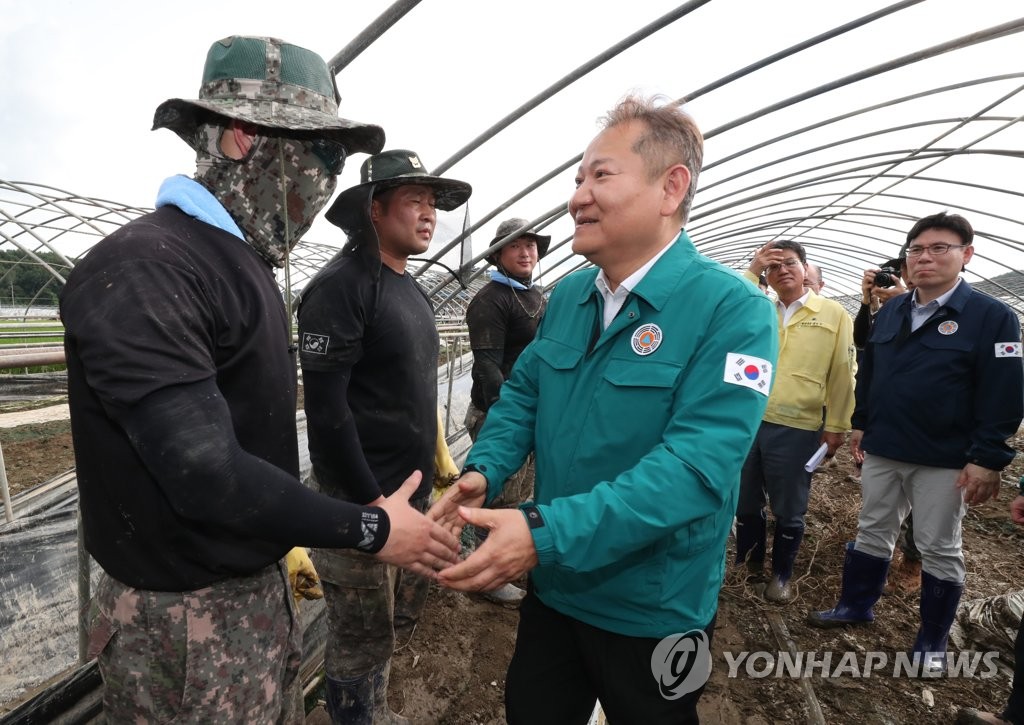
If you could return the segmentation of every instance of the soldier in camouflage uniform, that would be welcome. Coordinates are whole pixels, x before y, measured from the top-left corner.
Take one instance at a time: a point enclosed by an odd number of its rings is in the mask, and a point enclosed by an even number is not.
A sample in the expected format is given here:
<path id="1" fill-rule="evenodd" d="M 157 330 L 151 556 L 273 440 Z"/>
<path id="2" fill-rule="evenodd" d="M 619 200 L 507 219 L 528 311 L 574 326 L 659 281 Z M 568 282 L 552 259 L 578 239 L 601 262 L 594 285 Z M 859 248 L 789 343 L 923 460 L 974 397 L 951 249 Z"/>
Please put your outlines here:
<path id="1" fill-rule="evenodd" d="M 322 58 L 311 51 L 270 38 L 232 37 L 213 44 L 208 55 L 199 100 L 170 99 L 157 109 L 154 126 L 174 129 L 198 154 L 195 178 L 174 176 L 161 186 L 156 211 L 128 224 L 96 245 L 72 272 L 61 295 L 71 412 L 83 530 L 87 549 L 104 570 L 93 604 L 89 647 L 104 680 L 104 710 L 108 722 L 302 722 L 299 671 L 301 634 L 282 556 L 294 545 L 353 548 L 428 575 L 456 557 L 457 541 L 407 504 L 420 479 L 413 475 L 393 498 L 362 507 L 315 493 L 300 484 L 296 430 L 296 366 L 286 313 L 273 273 L 331 195 L 348 152 L 378 152 L 384 140 L 381 128 L 338 118 L 335 82 Z"/>
<path id="2" fill-rule="evenodd" d="M 410 503 L 425 512 L 432 486 L 437 436 L 437 373 L 439 340 L 429 300 L 406 269 L 408 258 L 426 252 L 436 225 L 436 209 L 451 210 L 466 202 L 472 191 L 468 183 L 430 175 L 416 153 L 406 150 L 390 150 L 371 157 L 361 167 L 361 183 L 342 192 L 325 216 L 345 231 L 349 242 L 302 291 L 298 317 L 309 447 L 316 484 L 322 492 L 355 503 L 370 504 L 395 490 L 411 470 L 422 470 L 424 479 Z M 398 637 L 408 638 L 425 602 L 430 581 L 398 571 L 358 552 L 317 551 L 313 557 L 323 580 L 328 616 L 328 636 L 325 656 L 328 710 L 334 723 L 349 725 L 404 721 L 391 713 L 386 700 L 390 660 Z"/>

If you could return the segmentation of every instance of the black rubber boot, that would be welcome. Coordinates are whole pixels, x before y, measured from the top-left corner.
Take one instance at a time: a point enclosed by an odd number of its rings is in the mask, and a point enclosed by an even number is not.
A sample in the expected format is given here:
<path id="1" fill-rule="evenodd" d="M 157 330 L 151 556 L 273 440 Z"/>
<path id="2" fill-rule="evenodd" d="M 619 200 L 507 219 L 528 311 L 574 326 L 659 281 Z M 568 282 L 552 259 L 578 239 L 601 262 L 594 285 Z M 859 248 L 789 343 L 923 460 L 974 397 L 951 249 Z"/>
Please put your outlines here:
<path id="1" fill-rule="evenodd" d="M 784 603 L 790 601 L 792 597 L 792 590 L 789 584 L 793 571 L 795 561 L 804 533 L 804 527 L 776 527 L 773 541 L 772 564 L 772 578 L 765 591 L 765 598 L 773 602 Z"/>
<path id="2" fill-rule="evenodd" d="M 746 563 L 748 569 L 755 573 L 760 573 L 765 558 L 766 540 L 766 522 L 763 513 L 753 516 L 739 516 L 736 520 L 736 564 Z"/>
<path id="3" fill-rule="evenodd" d="M 340 678 L 326 677 L 326 703 L 327 711 L 334 725 L 373 725 L 373 705 L 374 693 L 373 672 L 354 678 Z"/>

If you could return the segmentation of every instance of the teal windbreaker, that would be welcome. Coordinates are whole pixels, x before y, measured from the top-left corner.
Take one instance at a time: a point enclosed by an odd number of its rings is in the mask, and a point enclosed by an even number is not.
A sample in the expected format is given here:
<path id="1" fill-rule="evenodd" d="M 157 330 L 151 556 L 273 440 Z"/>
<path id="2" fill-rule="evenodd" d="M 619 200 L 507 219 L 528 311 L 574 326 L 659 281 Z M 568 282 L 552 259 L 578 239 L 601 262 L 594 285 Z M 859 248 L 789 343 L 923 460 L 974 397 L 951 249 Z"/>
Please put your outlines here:
<path id="1" fill-rule="evenodd" d="M 771 300 L 738 274 L 698 253 L 684 231 L 635 288 L 607 330 L 601 331 L 603 299 L 595 286 L 596 268 L 575 273 L 557 284 L 536 337 L 519 358 L 467 459 L 487 477 L 489 501 L 532 449 L 536 451 L 535 502 L 544 524 L 531 530 L 540 564 L 530 573 L 535 593 L 548 607 L 596 627 L 629 636 L 658 638 L 707 626 L 714 615 L 725 566 L 725 545 L 735 511 L 740 471 L 765 410 L 778 346 L 777 317 Z"/>

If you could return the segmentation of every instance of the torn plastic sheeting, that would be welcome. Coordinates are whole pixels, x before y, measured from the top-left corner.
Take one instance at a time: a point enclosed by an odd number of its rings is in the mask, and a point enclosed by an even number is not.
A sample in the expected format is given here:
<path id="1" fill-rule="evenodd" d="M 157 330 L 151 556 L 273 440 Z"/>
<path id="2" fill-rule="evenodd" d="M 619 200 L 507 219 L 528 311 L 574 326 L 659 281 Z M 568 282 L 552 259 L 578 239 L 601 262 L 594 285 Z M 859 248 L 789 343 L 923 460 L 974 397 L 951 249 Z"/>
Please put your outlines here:
<path id="1" fill-rule="evenodd" d="M 0 671 L 0 703 L 6 703 L 21 697 L 27 689 L 38 685 L 77 662 L 78 643 L 77 624 L 78 601 L 77 580 L 78 573 L 76 533 L 77 497 L 73 479 L 63 485 L 71 490 L 48 498 L 55 506 L 32 515 L 24 515 L 0 527 Z M 93 564 L 91 577 L 96 581 L 101 570 Z"/>

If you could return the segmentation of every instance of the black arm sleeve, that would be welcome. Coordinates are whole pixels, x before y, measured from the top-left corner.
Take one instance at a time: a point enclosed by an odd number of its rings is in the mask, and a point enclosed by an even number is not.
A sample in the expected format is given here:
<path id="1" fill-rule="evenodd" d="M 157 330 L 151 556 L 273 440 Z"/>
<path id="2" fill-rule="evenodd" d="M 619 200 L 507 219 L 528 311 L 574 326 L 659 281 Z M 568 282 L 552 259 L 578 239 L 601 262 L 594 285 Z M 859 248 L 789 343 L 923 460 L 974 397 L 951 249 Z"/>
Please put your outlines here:
<path id="1" fill-rule="evenodd" d="M 159 389 L 130 407 L 107 406 L 107 413 L 123 427 L 136 451 L 178 516 L 237 534 L 286 544 L 331 548 L 355 548 L 376 554 L 386 542 L 390 529 L 389 517 L 383 509 L 344 502 L 308 489 L 288 473 L 242 449 L 234 433 L 230 411 L 213 380 Z"/>
<path id="2" fill-rule="evenodd" d="M 498 400 L 500 389 L 504 381 L 501 366 L 503 355 L 503 349 L 477 349 L 473 351 L 474 359 L 472 370 L 473 381 L 479 384 L 485 406 L 482 410 L 485 412 Z"/>
<path id="3" fill-rule="evenodd" d="M 355 421 L 347 400 L 347 393 L 351 372 L 349 367 L 331 372 L 303 370 L 304 401 L 311 456 L 320 484 L 340 487 L 347 499 L 364 504 L 374 501 L 382 495 L 381 489 L 365 458 Z"/>
<path id="4" fill-rule="evenodd" d="M 853 337 L 854 345 L 861 350 L 865 347 L 870 331 L 873 318 L 871 312 L 870 305 L 862 303 L 853 322 Z"/>

